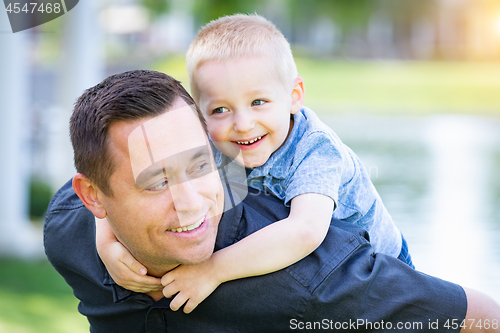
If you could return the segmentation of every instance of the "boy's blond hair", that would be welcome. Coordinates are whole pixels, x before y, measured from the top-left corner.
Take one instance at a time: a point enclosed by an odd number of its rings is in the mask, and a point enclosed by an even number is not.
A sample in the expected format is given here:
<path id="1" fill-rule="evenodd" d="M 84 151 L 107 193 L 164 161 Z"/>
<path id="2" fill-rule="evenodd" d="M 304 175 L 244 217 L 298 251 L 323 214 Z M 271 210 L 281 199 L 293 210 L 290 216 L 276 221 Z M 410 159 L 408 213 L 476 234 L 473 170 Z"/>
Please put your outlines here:
<path id="1" fill-rule="evenodd" d="M 289 43 L 275 25 L 263 17 L 256 14 L 250 15 L 236 14 L 234 15 L 221 17 L 209 23 L 200 30 L 190 46 L 186 56 L 186 65 L 189 77 L 192 96 L 198 101 L 199 94 L 196 85 L 196 70 L 205 62 L 212 61 L 216 62 L 239 59 L 246 57 L 255 57 L 270 56 L 274 62 L 280 80 L 287 89 L 292 87 L 293 82 L 298 74 Z"/>

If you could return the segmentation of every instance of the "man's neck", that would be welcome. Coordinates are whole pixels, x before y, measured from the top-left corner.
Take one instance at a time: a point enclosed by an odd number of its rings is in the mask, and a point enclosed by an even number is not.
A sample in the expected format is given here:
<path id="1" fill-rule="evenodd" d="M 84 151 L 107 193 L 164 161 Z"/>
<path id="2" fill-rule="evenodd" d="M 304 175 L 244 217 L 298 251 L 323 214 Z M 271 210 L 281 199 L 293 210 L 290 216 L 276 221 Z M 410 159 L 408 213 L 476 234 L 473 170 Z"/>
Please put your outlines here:
<path id="1" fill-rule="evenodd" d="M 148 295 L 156 302 L 160 300 L 160 299 L 164 297 L 162 291 L 155 291 L 146 293 Z"/>
<path id="2" fill-rule="evenodd" d="M 175 265 L 166 267 L 165 266 L 161 267 L 156 267 L 146 266 L 147 268 L 148 275 L 155 277 L 161 278 L 168 272 L 172 270 L 179 265 Z"/>
<path id="3" fill-rule="evenodd" d="M 178 266 L 179 265 L 173 265 L 175 266 L 161 267 L 155 267 L 157 268 L 151 267 L 147 267 L 148 269 L 148 275 L 160 278 L 168 272 Z M 162 291 L 152 291 L 154 292 L 150 292 L 144 293 L 150 296 L 155 302 L 159 301 L 160 299 L 164 297 Z"/>

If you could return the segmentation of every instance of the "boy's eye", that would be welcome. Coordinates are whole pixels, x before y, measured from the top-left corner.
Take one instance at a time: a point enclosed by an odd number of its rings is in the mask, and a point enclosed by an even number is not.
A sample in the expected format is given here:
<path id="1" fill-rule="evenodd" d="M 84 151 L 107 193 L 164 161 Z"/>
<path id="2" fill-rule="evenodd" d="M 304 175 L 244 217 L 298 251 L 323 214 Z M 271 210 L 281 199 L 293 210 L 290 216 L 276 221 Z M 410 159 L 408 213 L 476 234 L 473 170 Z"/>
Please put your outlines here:
<path id="1" fill-rule="evenodd" d="M 252 106 L 258 106 L 262 105 L 266 103 L 266 101 L 262 100 L 255 100 L 252 102 Z"/>
<path id="2" fill-rule="evenodd" d="M 165 178 L 157 183 L 147 188 L 147 190 L 154 191 L 163 189 L 167 187 L 168 183 L 168 182 Z"/>
<path id="3" fill-rule="evenodd" d="M 224 113 L 230 111 L 226 108 L 224 107 L 220 107 L 215 109 L 211 112 L 214 114 L 219 114 Z"/>

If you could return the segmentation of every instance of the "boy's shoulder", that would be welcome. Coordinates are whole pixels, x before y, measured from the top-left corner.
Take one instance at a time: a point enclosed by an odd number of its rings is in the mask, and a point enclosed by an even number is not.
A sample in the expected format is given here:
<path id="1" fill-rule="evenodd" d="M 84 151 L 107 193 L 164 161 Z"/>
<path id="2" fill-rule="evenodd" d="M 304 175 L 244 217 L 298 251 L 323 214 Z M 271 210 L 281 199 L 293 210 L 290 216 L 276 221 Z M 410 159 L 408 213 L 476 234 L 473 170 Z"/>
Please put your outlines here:
<path id="1" fill-rule="evenodd" d="M 308 164 L 317 164 L 321 162 L 315 157 L 325 157 L 320 160 L 329 159 L 330 156 L 345 156 L 345 149 L 343 144 L 333 130 L 324 124 L 313 111 L 304 106 L 300 111 L 293 115 L 294 122 L 292 130 L 282 147 L 272 155 L 265 164 L 259 167 L 255 168 L 251 175 L 255 177 L 270 174 L 275 178 L 280 179 L 289 179 L 292 172 L 300 166 L 304 167 Z"/>
<path id="2" fill-rule="evenodd" d="M 294 115 L 294 127 L 296 127 L 296 136 L 291 140 L 295 141 L 295 150 L 307 148 L 309 145 L 312 149 L 319 144 L 330 144 L 333 146 L 338 146 L 342 145 L 342 142 L 333 130 L 320 120 L 318 116 L 310 109 L 306 107 L 303 107 L 300 112 Z"/>
<path id="3" fill-rule="evenodd" d="M 289 173 L 291 169 L 311 163 L 317 164 L 324 160 L 330 160 L 329 157 L 336 156 L 340 158 L 346 157 L 348 153 L 345 146 L 333 130 L 323 123 L 313 111 L 304 106 L 298 113 L 294 114 L 294 124 L 291 132 L 285 143 L 276 154 L 273 154 L 266 164 L 285 173 Z M 307 160 L 311 161 L 308 163 L 304 162 Z"/>

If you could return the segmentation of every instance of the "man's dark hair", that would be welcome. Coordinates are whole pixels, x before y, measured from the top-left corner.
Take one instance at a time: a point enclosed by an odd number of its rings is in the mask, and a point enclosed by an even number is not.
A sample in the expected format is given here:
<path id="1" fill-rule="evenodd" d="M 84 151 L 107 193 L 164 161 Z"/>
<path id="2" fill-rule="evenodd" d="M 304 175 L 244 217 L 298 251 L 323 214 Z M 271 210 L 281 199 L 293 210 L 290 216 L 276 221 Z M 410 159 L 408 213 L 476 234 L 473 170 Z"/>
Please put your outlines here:
<path id="1" fill-rule="evenodd" d="M 163 73 L 146 70 L 136 70 L 110 76 L 95 86 L 86 90 L 76 102 L 70 121 L 70 135 L 74 151 L 74 161 L 77 172 L 82 173 L 100 188 L 105 195 L 112 196 L 109 180 L 114 171 L 116 166 L 109 148 L 108 130 L 111 125 L 118 121 L 127 121 L 153 117 L 163 114 L 173 105 L 177 97 L 181 98 L 189 105 L 195 108 L 203 127 L 206 132 L 206 123 L 199 109 L 193 99 L 178 81 Z"/>

